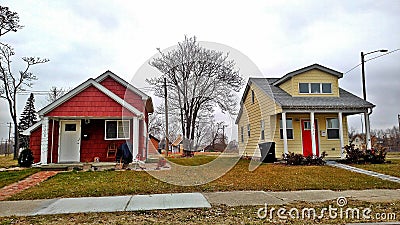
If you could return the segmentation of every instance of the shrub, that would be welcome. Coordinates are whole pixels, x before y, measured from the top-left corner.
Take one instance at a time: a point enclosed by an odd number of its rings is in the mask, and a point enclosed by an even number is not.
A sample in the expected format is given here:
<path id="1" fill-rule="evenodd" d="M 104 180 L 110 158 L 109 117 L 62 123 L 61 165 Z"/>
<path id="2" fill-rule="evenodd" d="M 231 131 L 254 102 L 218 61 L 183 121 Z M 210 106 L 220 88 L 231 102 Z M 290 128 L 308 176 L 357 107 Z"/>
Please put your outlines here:
<path id="1" fill-rule="evenodd" d="M 387 153 L 386 150 L 388 149 L 379 145 L 374 148 L 366 150 L 360 150 L 359 148 L 355 148 L 353 143 L 352 145 L 347 145 L 344 147 L 346 152 L 346 163 L 354 163 L 358 164 L 363 163 L 367 163 L 380 164 L 385 162 Z"/>
<path id="2" fill-rule="evenodd" d="M 326 163 L 324 159 L 328 154 L 324 151 L 325 152 L 322 152 L 321 156 L 317 157 L 319 156 L 309 156 L 305 158 L 304 164 L 307 165 L 325 165 Z"/>
<path id="3" fill-rule="evenodd" d="M 349 163 L 359 163 L 364 161 L 364 159 L 365 155 L 363 151 L 358 148 L 355 148 L 355 145 L 353 144 L 344 146 L 346 153 L 346 162 Z"/>
<path id="4" fill-rule="evenodd" d="M 289 154 L 283 154 L 283 158 L 286 164 L 289 165 L 302 165 L 304 158 L 305 157 L 301 154 L 296 154 L 292 152 L 287 153 Z"/>
<path id="5" fill-rule="evenodd" d="M 380 164 L 384 163 L 386 159 L 387 149 L 386 147 L 383 147 L 379 145 L 375 148 L 370 149 L 372 150 L 366 150 L 365 153 L 365 162 L 367 162 L 375 164 Z"/>
<path id="6" fill-rule="evenodd" d="M 323 152 L 320 157 L 316 156 L 309 156 L 305 157 L 301 154 L 297 154 L 289 152 L 288 154 L 284 154 L 282 155 L 286 165 L 323 165 L 327 162 L 324 161 L 324 159 L 327 155 L 326 152 Z"/>
<path id="7" fill-rule="evenodd" d="M 29 149 L 24 149 L 20 154 L 18 160 L 19 165 L 22 167 L 31 167 L 31 166 L 33 163 L 34 159 L 32 151 Z"/>

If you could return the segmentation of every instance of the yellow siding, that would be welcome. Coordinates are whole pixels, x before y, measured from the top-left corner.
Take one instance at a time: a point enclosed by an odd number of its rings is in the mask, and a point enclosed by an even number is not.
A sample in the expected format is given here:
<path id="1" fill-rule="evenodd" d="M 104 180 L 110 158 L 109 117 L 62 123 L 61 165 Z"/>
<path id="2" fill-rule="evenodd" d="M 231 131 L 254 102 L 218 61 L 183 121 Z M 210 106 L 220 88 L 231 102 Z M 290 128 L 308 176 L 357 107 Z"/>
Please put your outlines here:
<path id="1" fill-rule="evenodd" d="M 319 142 L 317 143 L 319 146 L 319 151 L 321 154 L 324 150 L 330 157 L 339 157 L 341 152 L 340 143 L 340 139 L 331 140 L 326 137 L 321 136 L 321 131 L 326 131 L 326 118 L 338 118 L 338 114 L 334 113 L 327 113 L 329 114 L 321 113 L 315 113 L 315 118 L 318 124 L 318 132 L 315 133 L 318 135 Z M 287 119 L 291 118 L 293 123 L 293 132 L 294 140 L 288 140 L 288 148 L 289 152 L 291 152 L 303 154 L 302 146 L 301 125 L 301 119 L 310 119 L 310 114 L 295 114 L 287 113 Z M 277 158 L 283 154 L 283 140 L 280 139 L 280 126 L 279 122 L 281 118 L 281 115 L 278 115 L 276 122 L 276 129 L 274 135 L 274 140 L 276 144 L 276 152 Z M 344 145 L 348 144 L 348 135 L 347 118 L 343 115 L 343 127 Z"/>
<path id="2" fill-rule="evenodd" d="M 281 84 L 279 87 L 286 92 L 291 95 L 293 95 L 292 90 L 293 92 L 293 88 L 292 87 L 293 85 L 292 82 L 293 84 L 292 80 L 294 79 L 291 79 Z"/>
<path id="3" fill-rule="evenodd" d="M 338 77 L 332 75 L 316 69 L 315 69 L 308 71 L 293 77 L 289 80 L 280 85 L 279 87 L 287 92 L 293 96 L 311 96 L 315 97 L 319 96 L 326 97 L 339 97 Z M 299 83 L 331 83 L 332 85 L 332 94 L 300 94 L 299 91 Z"/>
<path id="4" fill-rule="evenodd" d="M 266 95 L 262 90 L 252 83 L 246 97 L 244 101 L 242 114 L 238 122 L 239 150 L 244 155 L 252 156 L 255 154 L 258 158 L 260 155 L 258 144 L 260 143 L 273 141 L 273 137 L 270 135 L 274 133 L 270 131 L 275 128 L 275 124 L 271 125 L 271 121 L 274 123 L 276 120 L 274 115 L 281 111 L 279 107 L 275 104 L 273 100 Z M 261 120 L 264 120 L 265 138 L 263 141 L 261 138 Z M 243 127 L 244 133 L 244 142 L 241 142 L 241 127 Z M 247 130 L 247 124 L 250 124 L 250 138 L 248 137 Z M 252 89 L 255 95 L 254 102 L 252 104 L 251 94 Z"/>

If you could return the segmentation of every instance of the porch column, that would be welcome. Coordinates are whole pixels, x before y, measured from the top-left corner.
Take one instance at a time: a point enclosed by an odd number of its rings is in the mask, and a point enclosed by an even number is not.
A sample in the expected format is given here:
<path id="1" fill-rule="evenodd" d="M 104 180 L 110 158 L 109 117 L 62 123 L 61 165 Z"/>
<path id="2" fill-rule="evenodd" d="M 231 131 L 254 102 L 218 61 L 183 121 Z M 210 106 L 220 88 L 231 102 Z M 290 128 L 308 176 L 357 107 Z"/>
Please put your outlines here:
<path id="1" fill-rule="evenodd" d="M 340 144 L 341 154 L 341 158 L 344 158 L 344 144 L 343 129 L 343 125 L 342 112 L 339 112 L 338 114 L 339 126 L 339 130 Z"/>
<path id="2" fill-rule="evenodd" d="M 312 152 L 313 156 L 316 156 L 317 154 L 316 150 L 315 131 L 315 121 L 314 112 L 310 112 L 310 120 L 311 130 Z"/>
<path id="3" fill-rule="evenodd" d="M 43 117 L 41 123 L 42 130 L 41 137 L 41 148 L 40 163 L 43 165 L 47 164 L 48 152 L 48 142 L 49 124 L 49 118 L 47 117 Z"/>
<path id="4" fill-rule="evenodd" d="M 371 139 L 370 134 L 370 123 L 368 110 L 365 114 L 365 121 L 366 137 L 366 145 L 367 149 L 371 149 L 372 147 Z"/>
<path id="5" fill-rule="evenodd" d="M 138 152 L 139 148 L 139 118 L 137 117 L 133 117 L 133 155 L 134 159 L 135 159 L 139 151 Z"/>
<path id="6" fill-rule="evenodd" d="M 287 135 L 286 118 L 286 112 L 282 112 L 282 124 L 283 134 L 284 154 L 288 154 L 289 153 L 288 150 Z"/>
<path id="7" fill-rule="evenodd" d="M 148 141 L 147 126 L 146 121 L 145 119 L 141 120 L 143 121 L 143 131 L 144 147 L 145 149 L 144 150 L 145 156 L 143 156 L 145 160 L 146 158 L 147 160 L 148 154 Z"/>

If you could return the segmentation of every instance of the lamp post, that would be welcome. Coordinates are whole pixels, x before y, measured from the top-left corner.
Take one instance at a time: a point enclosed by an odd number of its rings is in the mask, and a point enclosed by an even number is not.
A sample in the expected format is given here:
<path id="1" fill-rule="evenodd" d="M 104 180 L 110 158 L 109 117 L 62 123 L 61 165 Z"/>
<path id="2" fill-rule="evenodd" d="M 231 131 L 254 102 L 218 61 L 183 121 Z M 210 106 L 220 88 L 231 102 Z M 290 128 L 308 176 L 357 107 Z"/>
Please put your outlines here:
<path id="1" fill-rule="evenodd" d="M 386 52 L 389 50 L 383 49 L 379 49 L 381 50 L 377 50 L 365 53 L 361 52 L 361 56 L 362 74 L 362 78 L 363 98 L 366 102 L 366 91 L 365 72 L 365 65 L 364 67 L 365 61 L 365 56 L 369 54 L 380 52 Z M 370 131 L 370 127 L 369 114 L 367 110 L 365 113 L 364 111 L 364 118 L 366 138 L 367 149 L 371 149 L 372 145 L 371 144 Z"/>

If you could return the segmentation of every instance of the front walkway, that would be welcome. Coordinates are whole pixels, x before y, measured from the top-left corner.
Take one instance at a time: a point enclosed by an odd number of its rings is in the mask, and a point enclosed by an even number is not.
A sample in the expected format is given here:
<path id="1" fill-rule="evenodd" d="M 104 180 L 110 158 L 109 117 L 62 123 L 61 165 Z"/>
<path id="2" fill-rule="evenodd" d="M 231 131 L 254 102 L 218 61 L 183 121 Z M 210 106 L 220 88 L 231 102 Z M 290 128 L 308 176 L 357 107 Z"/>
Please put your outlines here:
<path id="1" fill-rule="evenodd" d="M 18 182 L 11 184 L 0 189 L 0 201 L 5 199 L 24 190 L 36 185 L 40 183 L 57 174 L 59 172 L 57 171 L 42 171 L 34 174 Z"/>
<path id="2" fill-rule="evenodd" d="M 330 166 L 339 168 L 367 175 L 371 176 L 385 180 L 391 181 L 393 182 L 400 183 L 400 178 L 384 174 L 371 171 L 362 169 L 347 165 L 339 163 L 335 161 L 327 161 L 327 163 L 326 164 Z"/>

